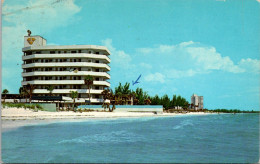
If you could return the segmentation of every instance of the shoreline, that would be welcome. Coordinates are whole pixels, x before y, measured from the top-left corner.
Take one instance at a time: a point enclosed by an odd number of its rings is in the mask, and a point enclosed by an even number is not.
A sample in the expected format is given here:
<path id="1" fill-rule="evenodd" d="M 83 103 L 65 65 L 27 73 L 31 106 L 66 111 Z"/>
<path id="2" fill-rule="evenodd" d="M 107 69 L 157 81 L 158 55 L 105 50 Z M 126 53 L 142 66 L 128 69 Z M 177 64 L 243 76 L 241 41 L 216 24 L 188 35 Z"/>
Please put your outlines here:
<path id="1" fill-rule="evenodd" d="M 42 111 L 35 112 L 31 110 L 22 108 L 2 108 L 1 113 L 2 111 L 1 119 L 2 127 L 2 131 L 6 131 L 18 128 L 23 126 L 43 124 L 46 124 L 58 122 L 74 122 L 78 121 L 99 120 L 104 120 L 122 118 L 129 118 L 152 117 L 169 117 L 189 115 L 202 115 L 213 114 L 211 113 L 198 112 L 180 113 L 158 113 L 158 114 L 142 112 L 83 112 L 81 113 L 69 111 L 56 112 L 52 112 Z"/>

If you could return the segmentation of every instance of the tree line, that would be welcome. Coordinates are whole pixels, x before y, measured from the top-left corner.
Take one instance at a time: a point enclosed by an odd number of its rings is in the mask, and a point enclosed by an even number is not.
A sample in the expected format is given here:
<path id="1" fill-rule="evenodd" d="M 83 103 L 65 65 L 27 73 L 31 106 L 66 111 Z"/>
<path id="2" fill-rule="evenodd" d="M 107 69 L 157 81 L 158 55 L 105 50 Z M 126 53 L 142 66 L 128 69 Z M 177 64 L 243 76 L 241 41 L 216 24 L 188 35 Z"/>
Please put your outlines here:
<path id="1" fill-rule="evenodd" d="M 188 108 L 189 104 L 189 103 L 185 98 L 180 96 L 181 95 L 173 95 L 172 98 L 168 98 L 170 97 L 166 94 L 161 97 L 157 95 L 153 96 L 151 96 L 145 91 L 141 88 L 136 88 L 136 90 L 130 90 L 130 83 L 125 83 L 123 86 L 120 82 L 119 84 L 116 88 L 115 86 L 115 95 L 118 95 L 123 96 L 128 95 L 129 97 L 133 97 L 134 106 L 135 105 L 163 105 L 163 106 L 166 110 L 178 106 L 184 108 Z"/>

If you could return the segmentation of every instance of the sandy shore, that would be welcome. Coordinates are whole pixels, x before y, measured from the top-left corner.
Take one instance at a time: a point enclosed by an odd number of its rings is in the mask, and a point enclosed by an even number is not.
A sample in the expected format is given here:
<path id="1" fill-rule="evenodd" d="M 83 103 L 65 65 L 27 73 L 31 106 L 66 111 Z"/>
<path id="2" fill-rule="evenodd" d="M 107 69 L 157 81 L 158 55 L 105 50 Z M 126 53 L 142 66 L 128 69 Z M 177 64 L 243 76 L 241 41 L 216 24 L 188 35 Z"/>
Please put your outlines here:
<path id="1" fill-rule="evenodd" d="M 41 111 L 35 112 L 31 110 L 22 108 L 3 108 L 1 112 L 2 112 L 1 118 L 2 126 L 2 130 L 6 130 L 19 127 L 21 126 L 45 123 L 59 122 L 62 121 L 62 122 L 66 121 L 80 121 L 88 119 L 108 119 L 125 117 L 129 118 L 130 117 L 170 117 L 179 115 L 183 115 L 185 114 L 165 113 L 160 113 L 156 114 L 152 113 L 134 112 L 81 112 L 83 113 L 68 111 L 57 112 L 53 112 Z M 199 112 L 195 112 L 197 113 L 188 113 L 184 115 L 204 115 L 208 113 Z"/>

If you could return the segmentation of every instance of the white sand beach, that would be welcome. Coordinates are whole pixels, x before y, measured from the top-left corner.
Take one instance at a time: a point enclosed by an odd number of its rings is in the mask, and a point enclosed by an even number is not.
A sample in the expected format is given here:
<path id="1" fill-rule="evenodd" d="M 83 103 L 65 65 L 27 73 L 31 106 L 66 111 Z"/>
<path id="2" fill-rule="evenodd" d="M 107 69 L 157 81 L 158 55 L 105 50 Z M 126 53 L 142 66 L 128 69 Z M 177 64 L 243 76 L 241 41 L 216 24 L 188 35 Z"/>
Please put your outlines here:
<path id="1" fill-rule="evenodd" d="M 197 112 L 183 114 L 169 113 L 157 113 L 159 114 L 140 112 L 82 112 L 82 113 L 70 111 L 54 112 L 41 111 L 35 112 L 32 110 L 21 108 L 2 108 L 1 112 L 2 112 L 1 116 L 2 124 L 2 130 L 3 130 L 20 127 L 20 126 L 36 124 L 43 123 L 47 123 L 63 121 L 81 121 L 82 119 L 86 120 L 87 119 L 104 119 L 121 118 L 126 117 L 124 118 L 135 117 L 171 117 L 179 115 L 204 115 L 209 113 Z"/>

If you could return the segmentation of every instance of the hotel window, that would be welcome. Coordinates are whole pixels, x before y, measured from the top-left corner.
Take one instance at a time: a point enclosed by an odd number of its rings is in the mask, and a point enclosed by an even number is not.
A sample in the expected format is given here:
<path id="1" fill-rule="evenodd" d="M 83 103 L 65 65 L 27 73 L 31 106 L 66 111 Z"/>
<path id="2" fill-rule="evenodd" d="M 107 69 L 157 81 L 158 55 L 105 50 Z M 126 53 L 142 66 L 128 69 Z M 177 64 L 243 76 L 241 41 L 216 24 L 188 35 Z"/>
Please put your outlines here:
<path id="1" fill-rule="evenodd" d="M 36 51 L 35 55 L 36 54 L 41 54 L 41 52 L 40 51 Z"/>
<path id="2" fill-rule="evenodd" d="M 81 53 L 81 50 L 78 50 L 78 53 Z"/>
<path id="3" fill-rule="evenodd" d="M 99 52 L 96 52 L 96 54 L 99 54 Z"/>
<path id="4" fill-rule="evenodd" d="M 26 55 L 31 55 L 33 53 L 31 52 L 26 52 Z"/>
<path id="5" fill-rule="evenodd" d="M 89 51 L 89 54 L 91 54 L 91 51 Z"/>
<path id="6" fill-rule="evenodd" d="M 64 51 L 64 53 L 67 53 L 67 51 Z"/>
<path id="7" fill-rule="evenodd" d="M 76 59 L 74 59 L 74 62 L 76 62 Z"/>
<path id="8" fill-rule="evenodd" d="M 71 53 L 76 53 L 76 51 L 71 51 Z"/>
<path id="9" fill-rule="evenodd" d="M 55 51 L 50 51 L 50 54 L 55 54 Z"/>
<path id="10" fill-rule="evenodd" d="M 94 79 L 97 81 L 99 81 L 99 78 Z"/>
<path id="11" fill-rule="evenodd" d="M 58 51 L 59 55 L 61 52 L 62 51 Z"/>

